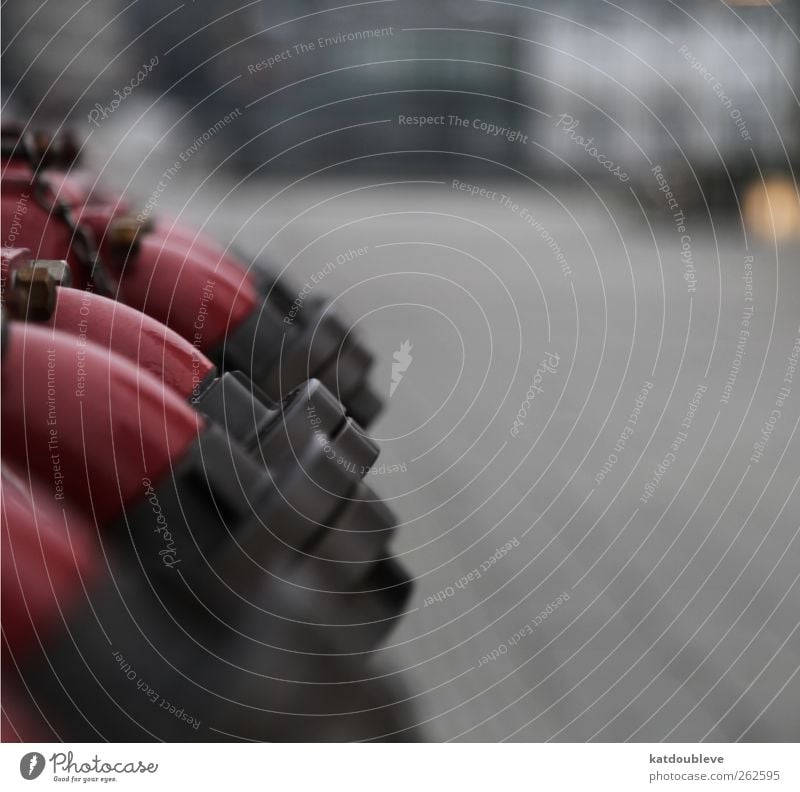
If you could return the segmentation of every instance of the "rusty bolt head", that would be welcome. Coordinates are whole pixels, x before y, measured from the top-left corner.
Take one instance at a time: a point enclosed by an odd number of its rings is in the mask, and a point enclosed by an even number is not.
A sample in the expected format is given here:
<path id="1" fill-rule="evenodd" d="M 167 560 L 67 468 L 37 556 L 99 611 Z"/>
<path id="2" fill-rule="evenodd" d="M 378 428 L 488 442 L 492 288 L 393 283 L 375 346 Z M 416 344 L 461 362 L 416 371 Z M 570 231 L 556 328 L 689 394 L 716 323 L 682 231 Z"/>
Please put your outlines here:
<path id="1" fill-rule="evenodd" d="M 52 259 L 37 259 L 29 263 L 28 267 L 40 270 L 45 269 L 53 279 L 57 285 L 64 286 L 71 286 L 72 280 L 72 273 L 66 260 Z"/>
<path id="2" fill-rule="evenodd" d="M 63 265 L 62 271 L 66 271 L 66 262 L 47 262 L 35 262 L 14 271 L 10 291 L 6 304 L 10 314 L 17 319 L 33 321 L 46 321 L 53 315 L 56 303 L 56 288 L 61 280 L 56 267 L 50 265 Z"/>
<path id="3" fill-rule="evenodd" d="M 136 218 L 127 216 L 115 217 L 109 224 L 107 236 L 109 244 L 116 252 L 126 254 L 133 246 L 134 250 L 142 234 L 149 230 L 145 223 L 140 222 Z"/>

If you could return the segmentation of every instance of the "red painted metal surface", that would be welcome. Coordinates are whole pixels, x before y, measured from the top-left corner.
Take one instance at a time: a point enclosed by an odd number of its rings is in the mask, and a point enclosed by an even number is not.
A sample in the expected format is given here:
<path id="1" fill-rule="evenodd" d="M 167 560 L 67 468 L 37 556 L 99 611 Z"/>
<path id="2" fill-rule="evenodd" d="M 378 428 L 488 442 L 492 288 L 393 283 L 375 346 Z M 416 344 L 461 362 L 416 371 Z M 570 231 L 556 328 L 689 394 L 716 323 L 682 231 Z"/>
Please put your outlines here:
<path id="1" fill-rule="evenodd" d="M 0 223 L 0 234 L 5 245 L 29 249 L 33 258 L 58 259 L 67 259 L 73 274 L 74 284 L 79 287 L 85 286 L 84 271 L 79 267 L 77 258 L 71 253 L 72 235 L 67 225 L 43 208 L 37 200 L 32 182 L 32 171 L 25 162 L 16 160 L 3 160 Z"/>
<path id="2" fill-rule="evenodd" d="M 155 233 L 143 235 L 134 260 L 129 260 L 119 286 L 119 299 L 166 324 L 202 350 L 209 351 L 221 344 L 226 334 L 236 329 L 256 308 L 258 295 L 248 275 L 241 267 L 200 255 L 169 238 L 162 239 Z"/>
<path id="3" fill-rule="evenodd" d="M 110 221 L 129 213 L 128 205 L 92 187 L 84 176 L 47 171 L 40 175 L 40 183 L 45 186 L 42 201 L 49 208 L 56 198 L 65 203 L 78 224 L 91 230 L 116 291 L 116 298 L 164 323 L 203 351 L 211 351 L 221 344 L 226 334 L 237 328 L 258 306 L 258 293 L 252 278 L 239 261 L 222 251 L 203 235 L 188 246 L 186 240 L 193 232 L 162 222 L 156 223 L 154 229 L 140 235 L 138 244 L 126 257 L 110 245 L 109 228 Z M 29 247 L 34 258 L 67 259 L 72 272 L 74 286 L 85 288 L 87 275 L 75 253 L 75 238 L 62 217 L 41 206 L 32 184 L 33 172 L 23 160 L 5 160 L 2 180 L 2 219 L 0 231 L 4 240 L 12 238 L 14 246 Z"/>
<path id="4" fill-rule="evenodd" d="M 121 355 L 158 378 L 184 398 L 189 399 L 196 397 L 202 384 L 213 376 L 216 367 L 197 347 L 158 321 L 133 308 L 90 292 L 63 287 L 58 289 L 55 311 L 49 322 L 50 326 L 99 345 Z M 0 277 L 4 286 L 13 270 L 31 264 L 30 251 L 26 248 L 2 248 Z"/>
<path id="5" fill-rule="evenodd" d="M 91 588 L 105 570 L 99 547 L 91 538 L 95 533 L 89 521 L 65 502 L 56 500 L 45 483 L 13 470 L 4 457 L 0 495 L 2 502 L 2 622 L 5 641 L 4 652 L 8 652 L 18 661 L 23 660 L 26 651 L 53 632 L 61 629 L 70 612 L 84 601 L 84 587 Z"/>
<path id="6" fill-rule="evenodd" d="M 202 418 L 177 393 L 121 356 L 78 337 L 44 327 L 12 322 L 9 326 L 9 339 L 3 362 L 1 423 L 3 459 L 10 459 L 51 486 L 55 497 L 77 505 L 101 524 L 119 517 L 125 507 L 142 499 L 144 478 L 157 482 L 179 461 L 205 424 Z"/>
<path id="7" fill-rule="evenodd" d="M 60 287 L 55 311 L 50 321 L 50 326 L 101 346 L 121 355 L 174 390 L 185 399 L 196 397 L 203 382 L 213 375 L 216 367 L 198 348 L 156 320 L 133 308 L 89 292 Z"/>

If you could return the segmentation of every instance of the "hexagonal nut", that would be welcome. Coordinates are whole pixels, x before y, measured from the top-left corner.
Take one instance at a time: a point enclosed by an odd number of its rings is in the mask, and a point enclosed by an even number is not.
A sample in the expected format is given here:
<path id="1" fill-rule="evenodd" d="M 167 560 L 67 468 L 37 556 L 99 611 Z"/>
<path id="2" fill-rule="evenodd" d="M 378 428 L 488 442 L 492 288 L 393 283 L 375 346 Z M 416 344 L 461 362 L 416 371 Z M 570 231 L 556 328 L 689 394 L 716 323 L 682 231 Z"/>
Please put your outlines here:
<path id="1" fill-rule="evenodd" d="M 132 247 L 135 249 L 141 235 L 149 230 L 147 223 L 141 222 L 134 217 L 126 216 L 112 218 L 108 226 L 107 233 L 108 242 L 112 249 L 120 253 L 127 253 Z"/>
<path id="2" fill-rule="evenodd" d="M 58 282 L 47 266 L 37 266 L 33 264 L 14 271 L 9 295 L 6 302 L 10 314 L 17 319 L 33 321 L 46 321 L 51 317 L 55 309 Z"/>

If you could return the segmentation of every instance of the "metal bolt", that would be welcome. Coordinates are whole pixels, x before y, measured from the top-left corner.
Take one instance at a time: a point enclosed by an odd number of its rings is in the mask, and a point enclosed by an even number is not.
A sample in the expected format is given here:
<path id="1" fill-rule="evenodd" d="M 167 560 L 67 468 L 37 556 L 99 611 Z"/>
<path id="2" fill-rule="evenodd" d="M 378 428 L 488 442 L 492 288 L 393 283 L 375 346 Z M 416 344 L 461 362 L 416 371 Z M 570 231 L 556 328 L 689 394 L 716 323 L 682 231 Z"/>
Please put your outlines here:
<path id="1" fill-rule="evenodd" d="M 113 219 L 109 224 L 107 234 L 109 245 L 118 253 L 127 253 L 132 247 L 135 249 L 141 234 L 145 233 L 150 229 L 147 223 L 141 222 L 134 217 L 125 216 L 121 216 Z"/>
<path id="2" fill-rule="evenodd" d="M 61 282 L 66 283 L 69 278 L 69 270 L 65 261 L 49 260 L 38 260 L 18 269 L 13 272 L 11 286 L 6 304 L 10 315 L 17 319 L 32 321 L 46 321 L 53 315 L 56 303 L 56 288 Z"/>

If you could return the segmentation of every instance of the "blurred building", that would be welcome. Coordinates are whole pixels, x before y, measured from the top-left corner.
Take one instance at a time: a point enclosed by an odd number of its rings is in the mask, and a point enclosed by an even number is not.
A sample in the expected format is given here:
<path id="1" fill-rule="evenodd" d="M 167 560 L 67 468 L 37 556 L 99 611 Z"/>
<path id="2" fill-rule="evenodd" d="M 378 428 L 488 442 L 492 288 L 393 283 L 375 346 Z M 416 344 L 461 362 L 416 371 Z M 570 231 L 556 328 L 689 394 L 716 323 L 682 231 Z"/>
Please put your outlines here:
<path id="1" fill-rule="evenodd" d="M 501 167 L 552 177 L 597 176 L 603 167 L 576 144 L 576 138 L 593 139 L 600 153 L 640 183 L 657 162 L 688 190 L 698 180 L 724 198 L 731 182 L 753 175 L 755 155 L 763 168 L 797 161 L 800 144 L 797 96 L 800 92 L 799 5 L 695 0 L 665 3 L 628 0 L 615 4 L 566 0 L 506 4 L 491 2 L 373 2 L 342 8 L 322 0 L 240 4 L 202 1 L 169 8 L 152 2 L 127 5 L 120 0 L 63 0 L 58 3 L 6 3 L 3 9 L 4 95 L 19 112 L 49 123 L 68 121 L 88 131 L 87 116 L 98 103 L 105 107 L 154 56 L 158 64 L 109 122 L 121 123 L 134 140 L 140 132 L 150 143 L 167 134 L 189 141 L 237 108 L 243 115 L 219 137 L 218 160 L 229 158 L 242 170 L 310 170 L 332 166 L 348 169 L 444 171 Z M 446 122 L 421 126 L 398 124 L 398 115 L 446 118 Z M 564 115 L 579 122 L 570 136 L 557 121 Z"/>

